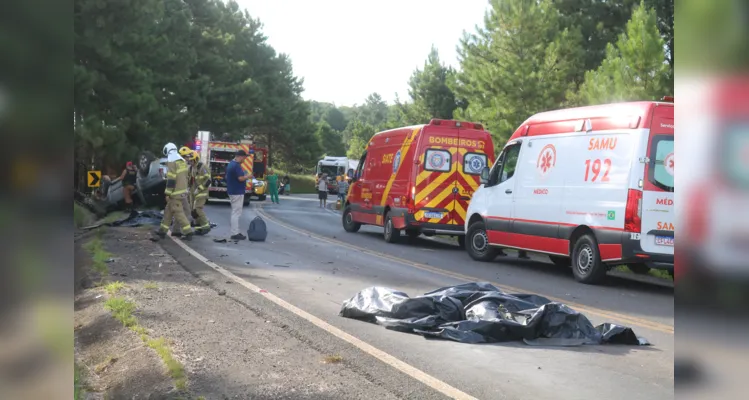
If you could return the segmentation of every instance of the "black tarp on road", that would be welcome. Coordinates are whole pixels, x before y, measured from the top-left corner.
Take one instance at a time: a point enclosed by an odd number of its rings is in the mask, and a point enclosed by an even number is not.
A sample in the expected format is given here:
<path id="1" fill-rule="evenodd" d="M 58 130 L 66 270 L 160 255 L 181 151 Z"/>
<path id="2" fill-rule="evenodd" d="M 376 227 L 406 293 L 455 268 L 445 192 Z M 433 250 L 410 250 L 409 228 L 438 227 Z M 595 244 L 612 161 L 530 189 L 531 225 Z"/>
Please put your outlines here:
<path id="1" fill-rule="evenodd" d="M 442 288 L 413 298 L 402 292 L 380 287 L 371 287 L 361 291 L 342 305 L 340 316 L 376 323 L 390 329 L 466 343 L 488 343 L 523 340 L 530 345 L 563 346 L 590 344 L 604 344 L 649 345 L 646 339 L 637 337 L 630 328 L 610 323 L 595 326 L 583 315 L 564 305 L 533 294 L 508 294 L 488 283 L 467 283 L 460 285 Z"/>

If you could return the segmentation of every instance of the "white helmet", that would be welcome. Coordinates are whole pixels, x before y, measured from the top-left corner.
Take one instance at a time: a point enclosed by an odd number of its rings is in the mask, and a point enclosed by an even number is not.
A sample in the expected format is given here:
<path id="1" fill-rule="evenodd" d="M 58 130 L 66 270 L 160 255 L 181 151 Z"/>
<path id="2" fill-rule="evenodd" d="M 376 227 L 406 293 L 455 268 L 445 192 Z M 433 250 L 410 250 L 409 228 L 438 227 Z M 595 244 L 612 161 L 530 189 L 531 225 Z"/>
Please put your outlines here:
<path id="1" fill-rule="evenodd" d="M 178 150 L 175 144 L 170 142 L 165 145 L 163 149 L 163 154 L 166 156 L 168 156 L 171 151 L 176 151 Z"/>

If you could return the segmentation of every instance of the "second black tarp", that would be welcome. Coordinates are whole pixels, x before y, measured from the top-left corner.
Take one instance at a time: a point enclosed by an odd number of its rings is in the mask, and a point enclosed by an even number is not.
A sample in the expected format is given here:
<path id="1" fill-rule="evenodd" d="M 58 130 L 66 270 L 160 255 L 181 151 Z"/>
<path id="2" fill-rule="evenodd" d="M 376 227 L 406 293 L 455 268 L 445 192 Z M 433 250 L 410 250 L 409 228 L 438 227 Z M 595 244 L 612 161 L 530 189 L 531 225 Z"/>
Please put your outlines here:
<path id="1" fill-rule="evenodd" d="M 630 328 L 610 323 L 595 326 L 583 315 L 564 305 L 534 294 L 509 294 L 488 283 L 467 283 L 461 285 L 446 287 L 412 298 L 405 293 L 381 287 L 373 287 L 362 290 L 342 305 L 340 316 L 377 323 L 390 329 L 420 334 L 425 336 L 452 340 L 465 343 L 487 343 L 524 340 L 529 345 L 565 346 L 588 344 L 604 344 L 649 345 L 646 339 L 637 337 Z"/>

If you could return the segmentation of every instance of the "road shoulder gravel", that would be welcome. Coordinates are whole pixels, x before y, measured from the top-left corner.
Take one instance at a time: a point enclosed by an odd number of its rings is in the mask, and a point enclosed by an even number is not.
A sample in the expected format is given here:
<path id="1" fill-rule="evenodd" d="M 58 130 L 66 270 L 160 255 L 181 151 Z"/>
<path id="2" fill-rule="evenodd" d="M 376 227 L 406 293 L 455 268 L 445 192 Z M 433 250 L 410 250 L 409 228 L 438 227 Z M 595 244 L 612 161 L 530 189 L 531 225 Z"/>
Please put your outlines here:
<path id="1" fill-rule="evenodd" d="M 188 398 L 222 399 L 226 398 L 287 399 L 425 399 L 442 398 L 439 394 L 272 303 L 259 294 L 250 292 L 199 261 L 168 239 L 155 244 L 149 241 L 150 234 L 144 229 L 116 228 L 107 230 L 100 236 L 104 247 L 113 256 L 108 264 L 108 281 L 124 283 L 118 296 L 123 296 L 136 305 L 135 317 L 152 338 L 164 337 L 175 360 L 183 366 L 187 379 Z M 120 367 L 120 380 L 128 380 L 127 374 L 140 368 L 137 359 L 120 355 L 124 350 L 103 343 L 94 334 L 87 343 L 77 342 L 77 356 L 82 356 L 94 346 L 105 346 L 97 365 L 108 361 L 110 354 L 117 359 L 111 365 Z M 108 296 L 102 287 L 83 289 L 77 298 L 76 321 L 83 321 L 81 312 L 106 314 L 102 301 Z M 106 334 L 122 347 L 128 338 L 135 347 L 140 341 L 136 335 L 104 314 L 94 319 L 108 319 Z M 163 392 L 169 389 L 167 371 L 153 351 L 143 348 L 150 359 L 150 377 L 157 376 Z M 135 385 L 143 387 L 142 394 L 155 393 L 146 385 Z"/>

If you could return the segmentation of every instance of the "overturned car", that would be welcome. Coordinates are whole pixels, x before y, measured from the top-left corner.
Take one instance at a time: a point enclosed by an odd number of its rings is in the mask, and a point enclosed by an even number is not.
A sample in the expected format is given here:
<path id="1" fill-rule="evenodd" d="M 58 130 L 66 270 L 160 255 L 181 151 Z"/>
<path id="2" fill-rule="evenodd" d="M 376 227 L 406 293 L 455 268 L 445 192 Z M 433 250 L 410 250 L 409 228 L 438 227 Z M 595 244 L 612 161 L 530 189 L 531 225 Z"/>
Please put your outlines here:
<path id="1" fill-rule="evenodd" d="M 153 153 L 145 151 L 140 154 L 137 162 L 138 170 L 137 179 L 134 192 L 132 193 L 134 204 L 142 206 L 152 206 L 162 208 L 165 206 L 165 198 L 164 193 L 166 185 L 167 162 L 167 158 L 156 158 Z M 101 186 L 94 194 L 95 200 L 108 211 L 119 209 L 123 207 L 125 200 L 122 182 L 119 178 L 113 179 L 108 176 L 103 176 Z"/>

